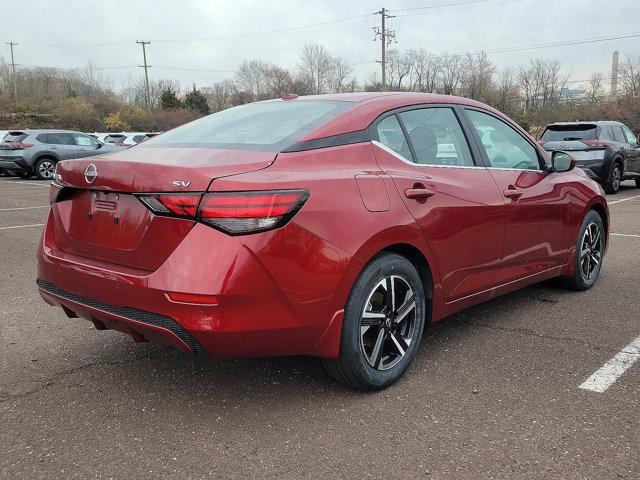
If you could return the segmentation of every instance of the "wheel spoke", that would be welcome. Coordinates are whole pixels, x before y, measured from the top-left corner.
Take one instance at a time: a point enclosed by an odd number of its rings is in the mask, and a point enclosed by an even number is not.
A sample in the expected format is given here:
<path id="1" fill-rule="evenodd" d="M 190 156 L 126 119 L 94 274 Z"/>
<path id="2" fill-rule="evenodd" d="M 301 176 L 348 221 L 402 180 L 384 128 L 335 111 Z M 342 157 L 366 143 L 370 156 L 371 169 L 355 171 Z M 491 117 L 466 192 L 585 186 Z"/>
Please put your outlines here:
<path id="1" fill-rule="evenodd" d="M 415 309 L 416 303 L 412 292 L 409 292 L 405 301 L 398 311 L 397 318 L 396 316 L 395 323 L 398 324 L 403 322 L 408 314 Z"/>
<path id="2" fill-rule="evenodd" d="M 392 342 L 400 356 L 404 356 L 405 353 L 408 348 L 408 345 L 402 336 L 391 333 L 390 336 Z"/>
<path id="3" fill-rule="evenodd" d="M 378 368 L 380 361 L 382 357 L 382 345 L 384 340 L 385 334 L 384 329 L 380 329 L 375 343 L 371 354 L 369 358 L 370 363 L 374 368 Z"/>
<path id="4" fill-rule="evenodd" d="M 387 294 L 389 295 L 390 303 L 389 307 L 391 312 L 395 311 L 395 303 L 396 305 L 395 296 L 395 283 L 394 278 L 395 277 L 391 276 L 386 278 L 386 286 Z"/>
<path id="5" fill-rule="evenodd" d="M 364 312 L 362 318 L 362 325 L 377 325 L 386 319 L 386 315 L 382 313 Z"/>
<path id="6" fill-rule="evenodd" d="M 590 249 L 588 248 L 586 248 L 581 251 L 580 258 L 583 258 L 590 253 Z"/>

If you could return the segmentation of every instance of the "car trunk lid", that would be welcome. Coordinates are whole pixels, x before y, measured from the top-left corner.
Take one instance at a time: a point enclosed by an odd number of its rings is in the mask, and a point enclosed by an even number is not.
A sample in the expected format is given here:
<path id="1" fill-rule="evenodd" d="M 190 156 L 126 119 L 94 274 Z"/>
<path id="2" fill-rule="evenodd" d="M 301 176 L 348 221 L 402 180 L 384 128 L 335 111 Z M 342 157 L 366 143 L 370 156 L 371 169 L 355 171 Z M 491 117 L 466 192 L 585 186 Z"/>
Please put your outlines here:
<path id="1" fill-rule="evenodd" d="M 150 271 L 158 268 L 178 245 L 194 225 L 193 220 L 154 215 L 137 197 L 137 193 L 159 193 L 192 194 L 206 191 L 213 179 L 266 168 L 274 161 L 276 154 L 269 152 L 211 149 L 148 148 L 137 152 L 133 149 L 117 152 L 110 155 L 86 159 L 65 161 L 58 163 L 56 184 L 52 212 L 55 222 L 55 236 L 58 247 L 66 252 L 97 260 Z"/>

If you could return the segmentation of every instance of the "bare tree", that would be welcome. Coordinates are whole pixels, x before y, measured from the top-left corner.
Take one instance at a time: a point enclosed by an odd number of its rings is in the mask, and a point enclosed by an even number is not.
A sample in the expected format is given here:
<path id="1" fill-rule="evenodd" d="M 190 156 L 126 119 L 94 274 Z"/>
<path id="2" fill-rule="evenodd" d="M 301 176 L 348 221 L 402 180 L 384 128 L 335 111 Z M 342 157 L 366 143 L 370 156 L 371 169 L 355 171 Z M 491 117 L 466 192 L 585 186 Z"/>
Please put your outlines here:
<path id="1" fill-rule="evenodd" d="M 594 73 L 589 81 L 589 84 L 587 88 L 587 93 L 589 101 L 593 103 L 597 103 L 604 97 L 605 93 L 605 81 L 604 76 L 600 73 Z"/>
<path id="2" fill-rule="evenodd" d="M 636 97 L 640 95 L 640 54 L 638 55 L 627 55 L 619 67 L 619 83 L 623 93 L 627 95 Z"/>
<path id="3" fill-rule="evenodd" d="M 452 95 L 458 90 L 463 74 L 462 60 L 460 56 L 446 54 L 440 58 L 439 80 L 438 88 L 439 92 L 448 95 Z"/>
<path id="4" fill-rule="evenodd" d="M 394 49 L 387 52 L 386 62 L 387 60 L 387 81 L 389 90 L 401 90 L 405 89 L 404 85 L 405 79 L 409 77 L 412 69 L 412 59 L 406 54 L 401 54 L 398 50 Z"/>
<path id="5" fill-rule="evenodd" d="M 563 90 L 567 85 L 569 76 L 561 73 L 561 63 L 557 60 L 552 60 L 539 58 L 531 61 L 529 65 L 520 67 L 517 76 L 518 81 L 521 87 L 524 103 L 525 111 L 535 113 L 544 112 L 548 112 L 560 102 Z"/>
<path id="6" fill-rule="evenodd" d="M 435 92 L 437 87 L 437 81 L 440 70 L 440 65 L 439 58 L 430 54 L 424 49 L 410 49 L 407 53 L 408 60 L 412 68 L 410 72 L 408 81 L 410 90 L 422 92 Z"/>
<path id="7" fill-rule="evenodd" d="M 461 89 L 465 96 L 482 101 L 487 101 L 491 94 L 493 89 L 493 77 L 496 70 L 496 66 L 489 58 L 487 54 L 485 52 L 478 54 L 468 54 L 462 61 L 462 72 Z"/>

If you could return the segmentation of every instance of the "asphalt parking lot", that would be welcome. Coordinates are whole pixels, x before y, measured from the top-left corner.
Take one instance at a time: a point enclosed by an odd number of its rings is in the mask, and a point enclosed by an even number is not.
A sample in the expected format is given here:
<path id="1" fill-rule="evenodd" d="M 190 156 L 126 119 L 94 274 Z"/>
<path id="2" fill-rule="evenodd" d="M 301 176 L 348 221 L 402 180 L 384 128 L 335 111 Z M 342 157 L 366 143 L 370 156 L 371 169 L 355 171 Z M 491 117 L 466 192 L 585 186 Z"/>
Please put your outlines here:
<path id="1" fill-rule="evenodd" d="M 66 318 L 61 310 L 47 306 L 37 294 L 35 252 L 48 207 L 47 183 L 1 177 L 0 188 L 0 478 L 437 478 L 640 478 L 640 361 L 635 363 L 601 394 L 578 386 L 640 336 L 640 190 L 628 186 L 610 199 L 611 231 L 610 247 L 598 285 L 590 292 L 571 293 L 543 283 L 459 313 L 432 327 L 408 375 L 389 389 L 376 393 L 358 393 L 331 383 L 314 358 L 280 358 L 230 361 L 186 356 L 170 347 L 154 343 L 137 344 L 121 333 L 96 331 L 87 321 Z M 629 359 L 640 353 L 626 349 Z"/>

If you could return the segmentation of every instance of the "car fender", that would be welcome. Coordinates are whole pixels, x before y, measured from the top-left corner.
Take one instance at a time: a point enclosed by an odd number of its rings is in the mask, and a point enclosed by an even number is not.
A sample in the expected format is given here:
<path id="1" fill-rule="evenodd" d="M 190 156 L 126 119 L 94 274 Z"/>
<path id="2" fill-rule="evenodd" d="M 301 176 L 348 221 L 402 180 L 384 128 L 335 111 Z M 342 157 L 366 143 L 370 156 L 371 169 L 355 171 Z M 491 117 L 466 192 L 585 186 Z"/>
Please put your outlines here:
<path id="1" fill-rule="evenodd" d="M 44 157 L 48 157 L 53 158 L 56 163 L 60 161 L 61 159 L 59 155 L 50 150 L 43 150 L 34 155 L 32 161 L 32 168 L 37 162 L 37 161 Z"/>

